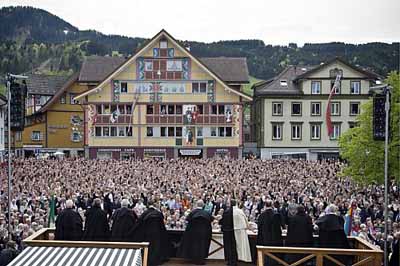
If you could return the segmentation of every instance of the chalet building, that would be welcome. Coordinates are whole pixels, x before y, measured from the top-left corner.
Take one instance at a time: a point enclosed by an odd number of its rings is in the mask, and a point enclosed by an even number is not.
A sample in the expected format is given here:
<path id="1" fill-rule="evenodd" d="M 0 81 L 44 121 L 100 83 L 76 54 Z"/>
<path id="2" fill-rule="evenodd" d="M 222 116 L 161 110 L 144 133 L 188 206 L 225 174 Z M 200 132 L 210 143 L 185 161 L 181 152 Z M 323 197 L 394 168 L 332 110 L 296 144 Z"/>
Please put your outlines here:
<path id="1" fill-rule="evenodd" d="M 79 83 L 87 85 L 88 89 L 74 98 L 84 106 L 85 144 L 86 155 L 90 158 L 175 158 L 179 157 L 206 158 L 218 156 L 229 156 L 233 158 L 240 158 L 242 154 L 243 140 L 242 126 L 243 122 L 243 104 L 253 99 L 242 91 L 242 86 L 248 83 L 248 70 L 245 58 L 197 58 L 163 29 L 142 47 L 131 57 L 127 59 L 107 57 L 89 57 L 83 64 L 79 76 Z"/>
<path id="2" fill-rule="evenodd" d="M 328 62 L 315 67 L 289 66 L 273 79 L 259 83 L 253 86 L 254 93 L 253 116 L 255 138 L 262 159 L 281 158 L 302 158 L 312 160 L 328 158 L 335 158 L 339 156 L 338 139 L 343 132 L 352 127 L 356 126 L 356 117 L 361 112 L 360 106 L 369 99 L 369 88 L 375 85 L 380 76 L 352 65 L 338 58 Z M 333 134 L 328 137 L 326 121 L 326 113 L 329 95 L 337 74 L 342 76 L 340 86 L 335 92 L 330 104 L 331 114 L 331 119 L 333 126 Z"/>
<path id="3" fill-rule="evenodd" d="M 66 156 L 73 155 L 79 155 L 84 156 L 84 148 L 83 109 L 78 103 L 74 101 L 74 97 L 83 91 L 87 90 L 87 86 L 81 86 L 78 82 L 78 74 L 68 77 L 38 75 L 34 74 L 28 75 L 27 84 L 26 110 L 25 125 L 24 130 L 19 132 L 13 132 L 13 137 L 14 146 L 17 155 L 26 157 L 48 153 L 63 152 Z"/>

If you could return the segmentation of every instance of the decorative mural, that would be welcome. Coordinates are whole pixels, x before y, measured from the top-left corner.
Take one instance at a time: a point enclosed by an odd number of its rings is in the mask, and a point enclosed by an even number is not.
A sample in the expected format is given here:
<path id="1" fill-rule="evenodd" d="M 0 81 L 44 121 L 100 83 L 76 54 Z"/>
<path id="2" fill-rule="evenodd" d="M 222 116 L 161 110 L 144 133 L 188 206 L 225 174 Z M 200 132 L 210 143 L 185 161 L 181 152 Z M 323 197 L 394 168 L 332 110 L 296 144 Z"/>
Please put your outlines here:
<path id="1" fill-rule="evenodd" d="M 120 82 L 116 80 L 114 80 L 113 83 L 113 102 L 119 102 L 120 100 L 120 92 L 121 94 L 120 86 Z"/>
<path id="2" fill-rule="evenodd" d="M 190 78 L 190 63 L 189 58 L 183 58 L 182 61 L 182 79 L 187 80 L 191 79 Z"/>
<path id="3" fill-rule="evenodd" d="M 138 58 L 137 61 L 137 73 L 138 71 L 137 75 L 139 80 L 144 80 L 145 78 L 145 68 L 144 59 L 142 58 Z"/>
<path id="4" fill-rule="evenodd" d="M 92 105 L 88 105 L 88 121 L 88 126 L 87 124 L 88 130 L 88 134 L 89 136 L 93 136 L 95 135 L 94 128 L 95 122 L 96 124 L 97 117 L 95 105 L 91 104 Z"/>
<path id="5" fill-rule="evenodd" d="M 210 80 L 208 81 L 208 85 L 207 96 L 208 102 L 213 102 L 211 103 L 215 102 L 215 84 L 214 80 Z"/>

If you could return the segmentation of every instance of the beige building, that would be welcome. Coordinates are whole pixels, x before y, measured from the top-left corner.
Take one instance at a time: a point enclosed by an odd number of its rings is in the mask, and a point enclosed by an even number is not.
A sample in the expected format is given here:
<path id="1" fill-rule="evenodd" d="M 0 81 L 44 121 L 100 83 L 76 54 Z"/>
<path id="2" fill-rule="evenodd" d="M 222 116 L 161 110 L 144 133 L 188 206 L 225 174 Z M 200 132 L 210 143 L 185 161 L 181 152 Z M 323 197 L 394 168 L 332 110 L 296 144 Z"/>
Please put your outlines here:
<path id="1" fill-rule="evenodd" d="M 259 83 L 254 86 L 254 101 L 253 112 L 254 132 L 261 158 L 265 159 L 278 158 L 302 158 L 310 160 L 329 158 L 335 158 L 339 156 L 338 139 L 343 132 L 352 127 L 356 126 L 356 118 L 361 110 L 361 105 L 369 99 L 369 88 L 374 85 L 379 78 L 378 75 L 352 65 L 336 57 L 335 59 L 315 67 L 308 67 L 290 66 L 273 79 Z M 331 100 L 331 119 L 333 127 L 333 134 L 329 137 L 327 132 L 326 115 L 329 94 L 337 74 L 342 76 L 339 88 Z"/>

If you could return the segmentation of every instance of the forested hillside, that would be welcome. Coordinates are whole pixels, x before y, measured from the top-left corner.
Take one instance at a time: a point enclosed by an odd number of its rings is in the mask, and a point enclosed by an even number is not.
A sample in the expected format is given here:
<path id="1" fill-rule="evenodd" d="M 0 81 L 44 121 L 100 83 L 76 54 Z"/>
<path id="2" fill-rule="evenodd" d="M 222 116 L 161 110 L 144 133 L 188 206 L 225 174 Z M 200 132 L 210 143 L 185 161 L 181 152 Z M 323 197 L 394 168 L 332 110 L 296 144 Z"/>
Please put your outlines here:
<path id="1" fill-rule="evenodd" d="M 147 40 L 145 39 L 114 35 L 106 35 L 93 30 L 82 31 L 62 19 L 43 10 L 30 7 L 5 7 L 0 10 L 0 75 L 9 72 L 20 73 L 24 72 L 35 71 L 51 73 L 70 72 L 77 70 L 85 56 L 92 55 L 102 55 L 127 56 L 134 53 L 137 48 Z M 293 43 L 286 46 L 274 46 L 266 44 L 260 40 L 233 40 L 208 43 L 185 41 L 185 45 L 189 45 L 193 54 L 202 57 L 229 56 L 247 58 L 250 74 L 261 79 L 266 79 L 274 76 L 286 66 L 290 64 L 317 65 L 334 57 L 339 56 L 352 63 L 384 75 L 390 71 L 398 69 L 399 63 L 399 43 L 371 43 L 358 45 L 341 43 L 306 44 L 302 48 Z"/>

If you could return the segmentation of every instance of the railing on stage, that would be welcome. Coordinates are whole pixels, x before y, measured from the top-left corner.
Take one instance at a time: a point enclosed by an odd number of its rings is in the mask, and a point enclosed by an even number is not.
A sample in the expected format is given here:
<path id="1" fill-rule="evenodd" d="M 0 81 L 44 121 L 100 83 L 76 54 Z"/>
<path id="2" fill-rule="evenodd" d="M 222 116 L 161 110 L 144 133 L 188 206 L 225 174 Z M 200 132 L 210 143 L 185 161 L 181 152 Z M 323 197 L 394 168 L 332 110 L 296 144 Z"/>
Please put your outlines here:
<path id="1" fill-rule="evenodd" d="M 256 233 L 248 231 L 249 239 L 253 261 L 259 266 L 264 266 L 265 256 L 277 261 L 281 265 L 287 266 L 308 265 L 323 266 L 324 261 L 328 261 L 332 264 L 340 266 L 346 265 L 336 258 L 336 256 L 350 256 L 352 261 L 351 266 L 381 266 L 383 259 L 383 253 L 380 249 L 357 237 L 348 237 L 351 249 L 340 249 L 318 248 L 318 236 L 314 236 L 314 247 L 306 248 L 288 247 L 256 246 Z M 63 241 L 54 241 L 54 228 L 44 228 L 23 241 L 29 246 L 75 247 L 121 248 L 136 249 L 140 248 L 143 249 L 143 265 L 147 265 L 148 249 L 148 243 L 112 242 Z M 208 259 L 215 260 L 224 260 L 222 234 L 220 231 L 213 231 L 212 239 L 208 257 Z M 171 258 L 176 258 L 176 251 L 183 234 L 184 230 L 168 230 L 170 244 L 169 249 Z M 286 262 L 282 255 L 290 255 L 292 254 L 301 254 L 305 257 L 299 259 L 295 262 Z M 286 236 L 283 235 L 285 243 Z"/>
<path id="2" fill-rule="evenodd" d="M 271 261 L 275 261 L 278 265 L 289 266 L 305 265 L 309 262 L 315 260 L 314 263 L 310 263 L 310 265 L 323 266 L 325 261 L 332 265 L 344 266 L 349 264 L 353 266 L 381 266 L 383 261 L 383 251 L 362 239 L 357 237 L 348 237 L 352 247 L 351 249 L 316 248 L 312 247 L 308 248 L 288 247 L 257 246 L 257 266 L 264 266 L 265 258 L 268 257 Z M 287 258 L 294 254 L 301 256 L 293 262 L 288 262 L 281 257 Z M 346 264 L 335 256 L 348 257 Z"/>
<path id="3" fill-rule="evenodd" d="M 142 249 L 142 265 L 147 266 L 148 252 L 149 242 L 132 243 L 134 242 L 111 242 L 89 241 L 64 241 L 54 240 L 54 236 L 55 228 L 43 228 L 24 240 L 23 241 L 27 246 L 36 247 L 63 247 L 86 248 L 108 248 L 131 249 Z"/>

